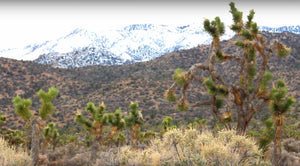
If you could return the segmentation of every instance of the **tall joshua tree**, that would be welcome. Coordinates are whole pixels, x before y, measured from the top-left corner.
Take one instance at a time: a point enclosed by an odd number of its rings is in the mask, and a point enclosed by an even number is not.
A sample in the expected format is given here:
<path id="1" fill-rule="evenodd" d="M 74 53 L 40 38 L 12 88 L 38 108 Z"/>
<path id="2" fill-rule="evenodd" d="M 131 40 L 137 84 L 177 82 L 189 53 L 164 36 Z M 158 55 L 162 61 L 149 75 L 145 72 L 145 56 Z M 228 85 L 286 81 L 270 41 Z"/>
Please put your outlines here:
<path id="1" fill-rule="evenodd" d="M 230 28 L 235 32 L 239 39 L 233 43 L 242 50 L 242 54 L 229 55 L 222 51 L 220 47 L 220 38 L 225 32 L 224 24 L 218 16 L 212 21 L 205 19 L 204 24 L 204 30 L 212 36 L 212 41 L 207 61 L 204 63 L 198 63 L 191 66 L 188 71 L 184 71 L 178 68 L 173 76 L 174 82 L 165 94 L 167 100 L 175 102 L 177 99 L 175 92 L 177 87 L 181 87 L 181 97 L 177 102 L 179 112 L 189 110 L 189 104 L 187 100 L 187 91 L 190 84 L 193 80 L 204 86 L 209 96 L 209 100 L 191 105 L 197 107 L 207 105 L 218 120 L 224 124 L 227 128 L 231 128 L 230 123 L 232 120 L 232 110 L 235 109 L 237 113 L 237 130 L 238 134 L 244 134 L 254 114 L 258 112 L 265 105 L 270 101 L 270 93 L 268 87 L 268 83 L 272 78 L 272 74 L 266 70 L 269 59 L 274 55 L 280 57 L 284 57 L 288 55 L 291 50 L 284 45 L 273 38 L 268 45 L 266 40 L 259 32 L 257 23 L 253 22 L 254 10 L 250 11 L 247 22 L 243 22 L 242 17 L 243 13 L 236 8 L 234 3 L 230 2 L 230 12 L 233 18 L 233 24 Z M 238 79 L 233 79 L 229 81 L 224 80 L 226 75 L 221 71 L 217 71 L 217 66 L 227 64 L 237 65 L 237 73 L 231 73 L 238 75 Z M 203 76 L 205 73 L 208 77 Z"/>
<path id="2" fill-rule="evenodd" d="M 291 106 L 295 101 L 295 99 L 289 96 L 287 96 L 288 91 L 285 87 L 285 83 L 283 80 L 279 79 L 276 86 L 271 91 L 271 101 L 269 105 L 275 124 L 275 130 L 274 145 L 274 149 L 273 164 L 277 166 L 283 165 L 281 163 L 281 133 L 285 115 L 290 109 L 291 111 Z"/>
<path id="3" fill-rule="evenodd" d="M 125 118 L 126 121 L 126 125 L 131 128 L 132 132 L 132 145 L 136 150 L 137 146 L 138 135 L 140 128 L 140 127 L 143 123 L 143 119 L 141 111 L 138 110 L 138 104 L 132 102 L 129 107 L 130 107 L 130 109 L 129 116 Z"/>
<path id="4" fill-rule="evenodd" d="M 34 166 L 38 165 L 39 145 L 39 134 L 44 122 L 43 121 L 47 120 L 53 112 L 54 112 L 55 108 L 52 103 L 52 101 L 59 93 L 59 92 L 56 88 L 52 87 L 48 90 L 47 94 L 45 91 L 41 89 L 37 94 L 39 97 L 42 104 L 41 103 L 41 107 L 39 110 L 39 116 L 37 117 L 33 116 L 33 115 L 30 109 L 32 103 L 30 99 L 23 99 L 19 96 L 17 95 L 12 101 L 14 105 L 16 114 L 24 120 L 29 127 L 30 125 L 32 129 L 31 152 L 31 156 L 33 160 L 33 164 Z"/>

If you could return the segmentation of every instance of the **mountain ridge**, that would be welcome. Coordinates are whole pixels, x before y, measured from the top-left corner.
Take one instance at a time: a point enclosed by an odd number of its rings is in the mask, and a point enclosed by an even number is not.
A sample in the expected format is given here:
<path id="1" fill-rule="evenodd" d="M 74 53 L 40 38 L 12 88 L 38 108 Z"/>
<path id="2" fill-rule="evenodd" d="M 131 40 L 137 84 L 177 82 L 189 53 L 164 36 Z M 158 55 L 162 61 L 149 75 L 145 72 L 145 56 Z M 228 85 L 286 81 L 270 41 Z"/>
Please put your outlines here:
<path id="1" fill-rule="evenodd" d="M 171 52 L 195 47 L 201 44 L 210 44 L 210 38 L 208 34 L 203 31 L 202 24 L 194 24 L 182 26 L 174 26 L 147 24 L 134 24 L 119 28 L 107 30 L 91 31 L 84 29 L 78 28 L 65 35 L 55 40 L 43 42 L 39 44 L 32 44 L 20 49 L 16 49 L 0 50 L 0 56 L 9 58 L 10 54 L 12 59 L 19 59 L 15 57 L 28 57 L 24 60 L 33 60 L 41 64 L 50 65 L 57 67 L 70 68 L 94 65 L 120 65 L 124 64 L 148 61 Z M 300 26 L 286 26 L 278 28 L 263 27 L 259 28 L 263 31 L 276 32 L 290 31 L 297 34 L 300 34 Z M 227 26 L 226 33 L 222 38 L 224 40 L 228 40 L 235 35 Z"/>
<path id="2" fill-rule="evenodd" d="M 21 128 L 23 124 L 17 117 L 13 110 L 13 106 L 11 101 L 17 94 L 24 98 L 31 98 L 33 101 L 32 110 L 39 110 L 40 104 L 36 92 L 41 89 L 47 90 L 50 86 L 54 86 L 61 91 L 58 98 L 54 100 L 56 110 L 51 120 L 61 126 L 75 126 L 74 117 L 78 110 L 83 110 L 88 102 L 93 102 L 97 105 L 103 102 L 107 105 L 107 111 L 112 112 L 118 108 L 122 109 L 124 113 L 128 112 L 128 106 L 132 100 L 139 103 L 139 108 L 143 111 L 143 115 L 146 123 L 155 124 L 161 123 L 163 117 L 170 116 L 177 121 L 185 120 L 185 122 L 192 122 L 195 117 L 208 119 L 210 121 L 214 117 L 204 108 L 192 108 L 186 112 L 178 112 L 174 103 L 167 102 L 164 98 L 164 93 L 169 87 L 173 83 L 172 76 L 176 68 L 182 68 L 186 71 L 192 64 L 205 62 L 209 49 L 209 45 L 200 45 L 191 49 L 181 50 L 169 53 L 149 61 L 130 64 L 111 66 L 102 66 L 98 65 L 75 68 L 55 68 L 49 65 L 42 65 L 32 61 L 20 61 L 4 58 L 0 58 L 0 83 L 2 88 L 0 88 L 0 109 L 9 120 L 6 125 Z M 289 92 L 299 101 L 300 97 L 300 78 L 295 76 L 300 75 L 300 36 L 287 32 L 278 34 L 277 33 L 262 33 L 268 40 L 272 39 L 276 39 L 284 43 L 291 48 L 291 55 L 280 60 L 276 57 L 271 58 L 267 70 L 271 71 L 274 75 L 273 82 L 280 77 L 286 81 Z M 192 84 L 191 91 L 196 93 L 189 93 L 189 101 L 194 102 L 205 98 L 199 94 L 205 93 L 199 86 Z M 224 67 L 217 70 L 226 73 L 225 80 L 232 79 L 236 76 L 229 74 L 238 69 L 233 68 L 234 65 L 227 63 Z M 221 42 L 222 50 L 230 54 L 233 52 L 238 52 L 238 49 L 231 44 L 233 39 Z M 296 116 L 299 116 L 299 111 L 296 110 Z"/>

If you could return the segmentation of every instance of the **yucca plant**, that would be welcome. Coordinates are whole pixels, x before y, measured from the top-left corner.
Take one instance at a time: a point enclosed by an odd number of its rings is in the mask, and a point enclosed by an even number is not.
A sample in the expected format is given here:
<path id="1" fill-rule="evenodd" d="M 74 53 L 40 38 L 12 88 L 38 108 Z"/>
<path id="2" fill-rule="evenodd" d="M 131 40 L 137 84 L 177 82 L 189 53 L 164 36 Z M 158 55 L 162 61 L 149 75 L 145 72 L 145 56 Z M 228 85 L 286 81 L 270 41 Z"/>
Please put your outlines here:
<path id="1" fill-rule="evenodd" d="M 59 138 L 58 128 L 57 130 L 56 125 L 56 124 L 52 122 L 50 122 L 43 130 L 43 136 L 45 140 L 45 142 L 43 146 L 43 149 L 42 150 L 44 154 L 46 150 L 48 144 L 51 143 L 53 144 L 53 150 L 54 152 L 55 148 L 57 142 Z"/>
<path id="2" fill-rule="evenodd" d="M 129 116 L 127 117 L 125 117 L 126 125 L 131 128 L 132 134 L 132 138 L 131 143 L 133 147 L 134 148 L 136 149 L 137 148 L 138 134 L 140 130 L 140 127 L 143 123 L 143 117 L 141 111 L 138 110 L 138 104 L 133 102 L 132 102 L 129 107 L 130 109 Z"/>
<path id="3" fill-rule="evenodd" d="M 290 49 L 278 41 L 273 39 L 268 43 L 263 35 L 259 33 L 259 27 L 253 20 L 255 12 L 251 10 L 245 22 L 242 19 L 244 14 L 235 7 L 235 3 L 231 2 L 229 5 L 233 20 L 230 30 L 234 31 L 239 39 L 233 42 L 237 49 L 241 49 L 241 53 L 236 51 L 231 55 L 223 51 L 220 46 L 220 38 L 225 32 L 225 28 L 224 24 L 218 16 L 212 21 L 205 19 L 203 24 L 204 29 L 212 38 L 212 40 L 207 60 L 202 63 L 193 64 L 186 72 L 182 69 L 177 69 L 172 77 L 174 82 L 165 93 L 165 98 L 171 102 L 177 102 L 177 107 L 179 111 L 187 111 L 191 107 L 210 106 L 211 113 L 228 129 L 232 128 L 233 119 L 237 119 L 237 124 L 236 129 L 240 135 L 244 135 L 252 117 L 266 105 L 270 102 L 270 89 L 269 82 L 273 77 L 271 73 L 267 71 L 267 65 L 271 57 L 275 55 L 281 58 L 289 55 Z M 201 101 L 197 103 L 189 104 L 187 96 L 188 90 L 192 86 L 188 86 L 194 82 L 199 83 L 208 92 L 204 96 L 210 98 L 206 101 Z M 226 63 L 230 63 L 230 65 L 235 65 L 237 70 L 230 73 L 234 79 L 228 80 L 225 72 L 219 69 Z M 180 87 L 180 93 L 181 97 L 176 97 L 177 87 Z M 233 118 L 232 115 L 237 115 L 237 118 Z"/>
<path id="4" fill-rule="evenodd" d="M 278 79 L 280 80 L 277 80 L 277 85 L 272 89 L 270 94 L 271 98 L 271 101 L 269 105 L 275 124 L 275 132 L 274 145 L 274 149 L 273 164 L 277 166 L 278 166 L 282 165 L 281 160 L 281 135 L 282 127 L 284 123 L 284 119 L 287 112 L 291 110 L 291 107 L 295 100 L 292 96 L 287 96 L 288 92 L 285 86 L 286 86 L 285 83 L 282 79 Z"/>
<path id="5" fill-rule="evenodd" d="M 56 98 L 58 96 L 59 92 L 56 88 L 52 87 L 46 92 L 41 89 L 37 94 L 39 97 L 42 104 L 41 103 L 41 107 L 39 110 L 39 116 L 35 117 L 31 111 L 30 108 L 33 102 L 29 99 L 23 99 L 18 95 L 11 101 L 13 102 L 15 109 L 15 113 L 25 121 L 27 125 L 31 127 L 31 155 L 33 162 L 34 166 L 38 165 L 39 149 L 39 138 L 40 132 L 44 125 L 45 120 L 47 120 L 53 112 L 54 112 L 55 108 L 52 103 L 52 100 Z"/>

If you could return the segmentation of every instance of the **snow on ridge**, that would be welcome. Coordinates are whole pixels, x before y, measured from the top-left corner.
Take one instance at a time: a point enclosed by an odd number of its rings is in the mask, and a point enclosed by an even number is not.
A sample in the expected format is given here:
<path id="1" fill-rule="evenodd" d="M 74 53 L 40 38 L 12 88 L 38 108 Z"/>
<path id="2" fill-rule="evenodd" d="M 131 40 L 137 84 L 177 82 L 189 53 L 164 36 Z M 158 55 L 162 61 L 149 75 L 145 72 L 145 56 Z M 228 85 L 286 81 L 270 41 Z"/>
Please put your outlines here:
<path id="1" fill-rule="evenodd" d="M 78 28 L 63 36 L 57 39 L 36 44 L 32 44 L 22 48 L 14 49 L 0 50 L 0 57 L 4 57 L 16 59 L 30 60 L 34 60 L 42 64 L 48 64 L 63 67 L 75 67 L 91 65 L 112 65 L 139 62 L 150 60 L 170 52 L 195 47 L 201 44 L 208 44 L 211 42 L 211 38 L 207 33 L 203 31 L 203 25 L 194 23 L 195 24 L 176 26 L 145 24 L 135 24 L 113 29 L 99 29 L 89 30 L 82 28 Z M 260 30 L 272 32 L 276 32 L 289 31 L 295 33 L 300 34 L 300 26 L 288 26 L 290 27 L 271 28 L 265 27 L 261 27 Z M 233 37 L 234 33 L 227 27 L 224 35 L 220 38 L 223 40 L 227 40 Z"/>

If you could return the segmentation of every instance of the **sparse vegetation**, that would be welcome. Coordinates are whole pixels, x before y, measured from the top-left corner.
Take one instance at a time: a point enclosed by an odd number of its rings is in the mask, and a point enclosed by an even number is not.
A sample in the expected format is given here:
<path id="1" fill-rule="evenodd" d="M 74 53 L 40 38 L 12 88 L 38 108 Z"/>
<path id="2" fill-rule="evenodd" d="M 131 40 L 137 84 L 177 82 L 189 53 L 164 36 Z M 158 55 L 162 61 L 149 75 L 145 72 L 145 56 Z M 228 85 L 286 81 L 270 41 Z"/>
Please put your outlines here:
<path id="1" fill-rule="evenodd" d="M 228 42 L 221 42 L 220 38 L 224 31 L 224 25 L 218 16 L 212 21 L 204 20 L 204 29 L 214 38 L 211 46 L 201 46 L 188 50 L 178 51 L 148 62 L 121 66 L 94 66 L 71 69 L 56 69 L 31 62 L 22 62 L 0 58 L 1 83 L 4 87 L 0 89 L 0 110 L 13 110 L 10 97 L 16 96 L 12 101 L 17 116 L 24 120 L 17 123 L 15 117 L 6 111 L 4 117 L 0 111 L 0 161 L 3 166 L 18 165 L 81 165 L 218 165 L 246 165 L 252 166 L 283 165 L 292 166 L 300 164 L 300 144 L 298 102 L 294 107 L 295 99 L 299 98 L 298 89 L 292 86 L 297 83 L 298 78 L 294 77 L 299 71 L 290 70 L 288 56 L 291 51 L 293 58 L 298 52 L 293 47 L 300 41 L 300 37 L 289 34 L 261 34 L 258 30 L 257 24 L 253 22 L 254 10 L 250 11 L 247 22 L 242 22 L 242 14 L 233 3 L 229 3 L 234 23 L 231 28 L 238 35 Z M 273 54 L 287 58 L 277 63 Z M 272 78 L 278 79 L 277 84 L 271 89 Z M 293 48 L 288 47 L 273 38 L 279 38 Z M 172 103 L 167 103 L 164 98 L 172 102 L 177 102 L 177 112 Z M 52 87 L 46 92 L 41 89 L 53 85 L 59 89 Z M 12 129 L 16 124 L 25 131 Z M 293 83 L 289 86 L 278 77 L 286 78 L 287 83 Z M 85 111 L 73 112 L 85 107 Z M 164 94 L 167 84 L 171 86 Z M 98 107 L 91 100 L 100 103 Z M 35 104 L 39 98 L 41 105 Z M 47 149 L 50 143 L 53 149 Z M 168 77 L 172 74 L 173 82 Z M 175 87 L 182 87 L 180 91 Z M 287 123 L 283 124 L 285 117 Z"/>

